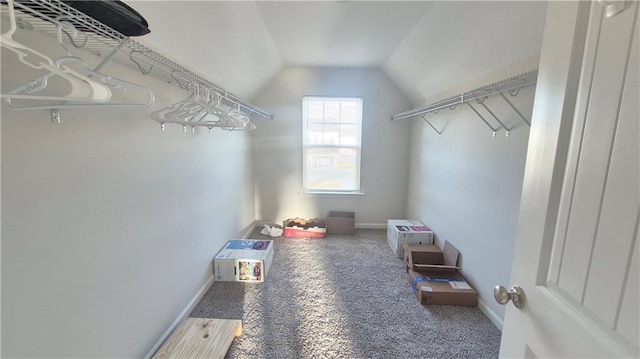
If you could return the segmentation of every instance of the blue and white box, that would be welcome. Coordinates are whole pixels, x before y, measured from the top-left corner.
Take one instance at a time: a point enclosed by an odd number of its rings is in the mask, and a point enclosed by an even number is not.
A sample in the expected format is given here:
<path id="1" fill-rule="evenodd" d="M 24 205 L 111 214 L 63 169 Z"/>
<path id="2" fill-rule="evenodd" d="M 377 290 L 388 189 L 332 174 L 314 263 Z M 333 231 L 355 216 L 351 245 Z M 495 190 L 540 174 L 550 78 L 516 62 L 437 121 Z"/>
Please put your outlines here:
<path id="1" fill-rule="evenodd" d="M 274 250 L 272 241 L 267 240 L 235 239 L 229 241 L 221 251 L 214 257 L 214 275 L 216 281 L 249 282 L 263 282 L 272 263 Z"/>

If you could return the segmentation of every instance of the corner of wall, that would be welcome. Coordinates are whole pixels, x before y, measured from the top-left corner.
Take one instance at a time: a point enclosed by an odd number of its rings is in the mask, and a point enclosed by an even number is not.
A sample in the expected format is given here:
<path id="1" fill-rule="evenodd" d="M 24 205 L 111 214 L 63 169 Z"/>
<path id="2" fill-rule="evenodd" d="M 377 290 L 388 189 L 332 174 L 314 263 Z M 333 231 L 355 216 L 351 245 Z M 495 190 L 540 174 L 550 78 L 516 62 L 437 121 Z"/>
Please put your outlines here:
<path id="1" fill-rule="evenodd" d="M 147 359 L 151 358 L 155 353 L 173 332 L 182 321 L 184 320 L 200 301 L 214 283 L 215 279 L 213 272 L 211 275 L 199 290 L 195 294 L 176 318 L 150 350 L 143 358 Z M 240 231 L 239 237 L 243 239 L 249 238 L 254 230 L 258 226 L 258 222 L 255 221 Z"/>
<path id="2" fill-rule="evenodd" d="M 212 272 L 211 275 L 203 285 L 196 293 L 177 317 L 145 356 L 144 358 L 147 359 L 151 358 L 155 353 L 173 332 L 182 321 L 187 318 L 189 314 L 195 307 L 213 284 L 214 282 L 214 276 Z"/>

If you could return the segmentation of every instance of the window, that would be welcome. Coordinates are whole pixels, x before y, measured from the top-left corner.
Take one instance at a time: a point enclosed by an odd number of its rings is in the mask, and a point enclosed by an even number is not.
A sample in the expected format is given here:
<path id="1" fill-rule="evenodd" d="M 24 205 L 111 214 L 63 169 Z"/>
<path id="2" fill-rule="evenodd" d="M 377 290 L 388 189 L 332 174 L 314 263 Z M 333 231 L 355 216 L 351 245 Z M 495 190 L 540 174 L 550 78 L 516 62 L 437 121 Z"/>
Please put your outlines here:
<path id="1" fill-rule="evenodd" d="M 360 188 L 360 165 L 362 110 L 362 98 L 355 98 L 303 97 L 303 190 L 313 192 L 358 192 Z"/>

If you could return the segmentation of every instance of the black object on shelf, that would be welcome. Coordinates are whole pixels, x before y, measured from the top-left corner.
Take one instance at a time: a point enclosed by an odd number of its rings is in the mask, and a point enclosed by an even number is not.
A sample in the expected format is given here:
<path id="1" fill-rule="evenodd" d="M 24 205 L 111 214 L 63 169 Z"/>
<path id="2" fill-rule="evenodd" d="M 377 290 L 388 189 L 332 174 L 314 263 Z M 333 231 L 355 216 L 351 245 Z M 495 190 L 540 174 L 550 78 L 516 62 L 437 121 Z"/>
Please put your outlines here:
<path id="1" fill-rule="evenodd" d="M 62 2 L 80 11 L 126 36 L 141 36 L 149 33 L 148 23 L 141 14 L 126 4 L 119 0 L 97 0 L 89 1 L 67 0 L 62 0 Z"/>
<path id="2" fill-rule="evenodd" d="M 142 15 L 132 8 L 119 0 L 60 0 L 60 2 L 72 7 L 88 16 L 126 36 L 141 36 L 150 33 L 147 22 Z M 32 15 L 39 18 L 44 18 L 37 13 L 50 14 L 47 5 L 39 2 L 41 0 L 14 0 L 18 3 L 35 11 Z M 78 21 L 73 21 L 73 19 L 64 19 L 72 24 L 78 31 L 92 31 L 92 29 Z M 0 0 L 0 4 L 7 5 L 7 0 Z"/>

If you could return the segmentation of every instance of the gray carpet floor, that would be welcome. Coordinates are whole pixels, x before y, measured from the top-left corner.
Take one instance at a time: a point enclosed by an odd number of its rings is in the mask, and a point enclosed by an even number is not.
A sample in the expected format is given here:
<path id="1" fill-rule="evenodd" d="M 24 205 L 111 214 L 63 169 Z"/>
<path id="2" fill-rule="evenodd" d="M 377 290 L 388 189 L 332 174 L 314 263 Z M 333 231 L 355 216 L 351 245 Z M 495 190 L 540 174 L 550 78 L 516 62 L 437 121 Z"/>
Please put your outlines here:
<path id="1" fill-rule="evenodd" d="M 401 260 L 395 257 L 387 244 L 385 230 L 357 230 L 355 236 L 329 236 L 324 239 L 291 239 L 279 238 L 274 240 L 274 263 L 267 274 L 265 284 L 215 282 L 192 312 L 191 317 L 241 319 L 243 323 L 243 335 L 235 339 L 226 357 L 232 358 L 490 358 L 498 356 L 501 333 L 477 307 L 435 306 L 422 306 L 411 289 Z M 260 239 L 267 238 L 256 231 L 250 237 Z"/>

